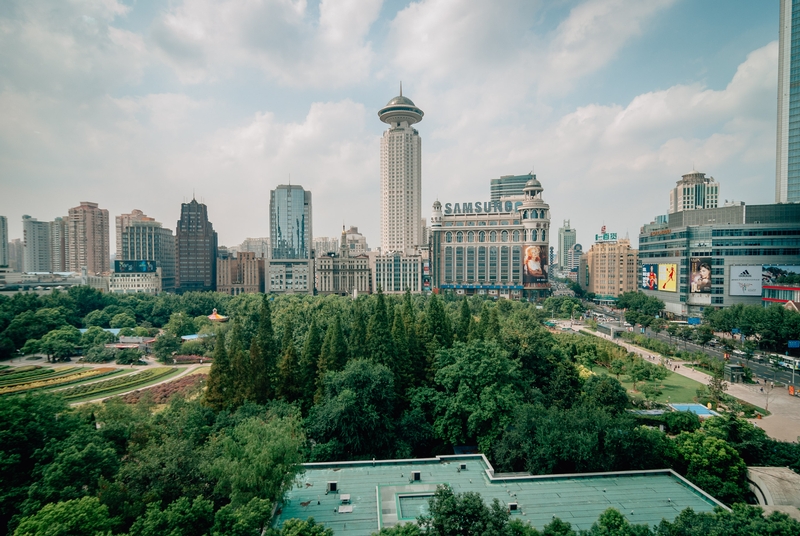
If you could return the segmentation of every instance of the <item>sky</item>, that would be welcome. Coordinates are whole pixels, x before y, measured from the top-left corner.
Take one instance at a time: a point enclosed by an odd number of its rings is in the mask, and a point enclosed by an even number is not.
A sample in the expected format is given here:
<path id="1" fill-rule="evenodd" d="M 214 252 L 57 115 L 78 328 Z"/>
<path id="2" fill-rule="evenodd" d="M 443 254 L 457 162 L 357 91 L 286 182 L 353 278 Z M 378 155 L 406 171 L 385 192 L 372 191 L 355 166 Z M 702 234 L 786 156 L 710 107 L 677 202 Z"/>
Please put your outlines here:
<path id="1" fill-rule="evenodd" d="M 670 188 L 691 169 L 707 173 L 720 183 L 720 198 L 753 204 L 774 203 L 779 0 L 500 0 L 422 0 L 415 2 L 368 0 L 93 0 L 5 0 L 0 3 L 0 214 L 8 218 L 10 239 L 22 237 L 22 214 L 49 221 L 87 200 L 109 210 L 114 251 L 113 217 L 137 208 L 174 231 L 181 204 L 195 197 L 206 204 L 221 245 L 235 246 L 247 237 L 269 236 L 269 191 L 280 184 L 299 184 L 313 193 L 313 236 L 339 236 L 342 226 L 358 226 L 372 248 L 380 245 L 380 138 L 385 127 L 376 114 L 400 90 L 426 113 L 417 128 L 422 138 L 422 214 L 429 219 L 432 202 L 488 201 L 491 178 L 535 171 L 551 209 L 553 228 L 568 219 L 586 250 L 602 226 L 636 242 L 640 226 L 667 212 Z"/>

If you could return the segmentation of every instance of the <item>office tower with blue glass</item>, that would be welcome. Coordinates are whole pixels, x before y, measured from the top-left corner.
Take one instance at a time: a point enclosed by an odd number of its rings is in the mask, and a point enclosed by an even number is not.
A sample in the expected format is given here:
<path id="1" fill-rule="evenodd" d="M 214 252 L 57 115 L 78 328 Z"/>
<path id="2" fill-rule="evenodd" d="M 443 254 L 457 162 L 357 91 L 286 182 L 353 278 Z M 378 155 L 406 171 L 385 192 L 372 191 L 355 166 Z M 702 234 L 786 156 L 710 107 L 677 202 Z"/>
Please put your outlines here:
<path id="1" fill-rule="evenodd" d="M 779 55 L 778 74 L 777 148 L 776 153 L 776 184 L 775 199 L 776 203 L 791 203 L 800 202 L 800 82 L 800 29 L 800 0 L 781 0 L 780 5 Z"/>
<path id="2" fill-rule="evenodd" d="M 270 234 L 271 256 L 266 277 L 266 291 L 278 293 L 314 293 L 314 257 L 312 249 L 313 240 L 312 229 L 312 194 L 298 185 L 280 185 L 270 192 Z"/>

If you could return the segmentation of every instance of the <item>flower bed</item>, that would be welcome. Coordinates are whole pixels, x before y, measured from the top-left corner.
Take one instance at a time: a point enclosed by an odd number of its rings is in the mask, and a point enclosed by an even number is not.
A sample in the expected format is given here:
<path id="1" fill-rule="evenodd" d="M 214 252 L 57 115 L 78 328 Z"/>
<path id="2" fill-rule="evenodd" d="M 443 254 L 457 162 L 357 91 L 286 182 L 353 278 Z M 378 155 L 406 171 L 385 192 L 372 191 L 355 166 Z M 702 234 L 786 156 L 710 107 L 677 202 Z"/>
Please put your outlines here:
<path id="1" fill-rule="evenodd" d="M 173 381 L 154 386 L 150 388 L 136 391 L 123 395 L 122 400 L 127 403 L 136 403 L 140 401 L 143 396 L 150 396 L 153 402 L 157 404 L 164 404 L 175 394 L 182 394 L 193 389 L 207 378 L 206 374 L 195 374 L 184 376 Z"/>
<path id="2" fill-rule="evenodd" d="M 59 375 L 55 377 L 25 382 L 0 388 L 0 395 L 20 392 L 35 389 L 52 387 L 107 375 L 115 372 L 119 369 L 103 367 L 92 369 L 82 369 L 74 368 L 68 373 Z"/>
<path id="3" fill-rule="evenodd" d="M 100 397 L 108 394 L 112 394 L 116 391 L 135 387 L 159 379 L 176 371 L 175 367 L 159 367 L 157 368 L 147 369 L 123 376 L 103 381 L 78 386 L 58 391 L 65 398 L 69 400 L 92 397 Z"/>

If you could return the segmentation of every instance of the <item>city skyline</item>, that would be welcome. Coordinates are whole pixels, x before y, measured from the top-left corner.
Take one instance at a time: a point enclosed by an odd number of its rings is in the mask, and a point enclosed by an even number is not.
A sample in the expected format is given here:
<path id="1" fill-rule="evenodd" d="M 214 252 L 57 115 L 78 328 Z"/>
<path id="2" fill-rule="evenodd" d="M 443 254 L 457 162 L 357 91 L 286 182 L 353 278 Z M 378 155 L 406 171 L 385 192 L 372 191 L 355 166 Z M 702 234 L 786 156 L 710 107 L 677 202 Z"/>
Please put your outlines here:
<path id="1" fill-rule="evenodd" d="M 0 46 L 0 108 L 9 119 L 0 129 L 0 213 L 8 218 L 9 239 L 22 238 L 22 214 L 50 222 L 84 198 L 100 204 L 114 217 L 138 208 L 162 223 L 178 220 L 180 203 L 193 195 L 205 203 L 223 245 L 239 244 L 247 237 L 269 235 L 268 191 L 292 179 L 326 201 L 315 206 L 315 233 L 335 237 L 342 224 L 358 226 L 372 245 L 380 243 L 380 138 L 384 125 L 374 117 L 404 82 L 404 92 L 425 112 L 421 216 L 428 218 L 433 200 L 488 199 L 490 179 L 533 171 L 546 183 L 554 221 L 571 219 L 581 243 L 588 244 L 601 225 L 635 240 L 640 225 L 668 211 L 664 192 L 692 168 L 718 178 L 726 198 L 758 204 L 774 199 L 779 3 L 662 1 L 654 2 L 594 1 L 542 6 L 524 2 L 498 9 L 492 4 L 365 2 L 352 15 L 324 2 L 292 5 L 264 2 L 224 6 L 209 2 L 83 6 L 20 3 L 0 16 L 9 29 Z M 621 198 L 633 201 L 630 211 L 613 210 Z M 301 45 L 286 51 L 282 40 L 291 38 Z M 277 37 L 265 38 L 257 27 Z"/>

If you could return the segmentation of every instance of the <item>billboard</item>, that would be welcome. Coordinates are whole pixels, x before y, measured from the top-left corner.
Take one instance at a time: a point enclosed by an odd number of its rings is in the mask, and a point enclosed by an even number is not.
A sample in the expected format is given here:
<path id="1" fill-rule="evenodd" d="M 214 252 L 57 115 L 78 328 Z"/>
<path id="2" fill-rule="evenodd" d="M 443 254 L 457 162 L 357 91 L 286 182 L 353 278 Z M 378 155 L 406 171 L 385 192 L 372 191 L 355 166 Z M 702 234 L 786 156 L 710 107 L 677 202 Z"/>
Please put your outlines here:
<path id="1" fill-rule="evenodd" d="M 648 290 L 658 290 L 658 264 L 642 264 L 642 274 L 641 288 Z"/>
<path id="2" fill-rule="evenodd" d="M 780 276 L 798 274 L 800 274 L 800 266 L 796 265 L 763 265 L 761 275 L 762 273 L 762 284 L 766 285 L 775 284 Z"/>
<path id="3" fill-rule="evenodd" d="M 156 261 L 146 260 L 129 260 L 125 261 L 114 261 L 115 273 L 151 273 L 156 272 L 157 265 Z"/>
<path id="4" fill-rule="evenodd" d="M 524 247 L 523 256 L 523 262 L 522 279 L 523 285 L 547 282 L 547 248 L 544 246 L 530 245 Z"/>
<path id="5" fill-rule="evenodd" d="M 731 266 L 729 270 L 730 277 L 729 286 L 729 295 L 734 296 L 761 296 L 762 290 L 762 267 L 759 265 L 742 265 L 740 266 Z"/>
<path id="6" fill-rule="evenodd" d="M 702 294 L 711 294 L 711 258 L 705 257 L 690 257 L 690 287 L 689 292 L 693 294 L 701 293 Z"/>
<path id="7" fill-rule="evenodd" d="M 668 264 L 658 264 L 658 277 L 657 279 L 659 291 L 672 292 L 677 292 L 677 265 L 673 263 Z"/>

